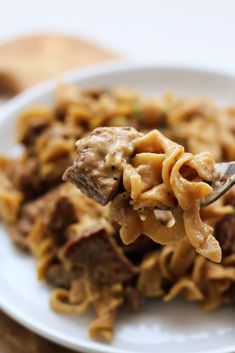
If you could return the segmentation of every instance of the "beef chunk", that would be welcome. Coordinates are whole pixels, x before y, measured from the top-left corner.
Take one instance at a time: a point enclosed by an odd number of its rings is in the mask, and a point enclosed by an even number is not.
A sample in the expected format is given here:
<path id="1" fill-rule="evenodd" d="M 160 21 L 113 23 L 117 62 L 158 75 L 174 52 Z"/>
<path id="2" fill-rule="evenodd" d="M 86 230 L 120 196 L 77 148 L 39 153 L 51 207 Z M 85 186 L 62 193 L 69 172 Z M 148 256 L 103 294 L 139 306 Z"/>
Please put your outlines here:
<path id="1" fill-rule="evenodd" d="M 122 177 L 123 167 L 130 157 L 133 151 L 133 140 L 142 135 L 133 128 L 127 127 L 109 127 L 95 129 L 90 135 L 78 141 L 77 146 L 78 159 L 74 163 L 74 165 L 67 169 L 64 175 L 64 179 L 73 183 L 86 195 L 102 205 L 105 205 L 114 197 L 120 183 Z"/>
<path id="2" fill-rule="evenodd" d="M 114 237 L 108 233 L 107 229 L 102 224 L 94 226 L 92 223 L 92 226 L 85 229 L 83 229 L 83 234 L 79 234 L 76 239 L 73 235 L 73 238 L 65 247 L 62 255 L 63 259 L 68 260 L 74 265 L 83 267 L 84 269 L 88 271 L 92 281 L 97 285 L 104 285 L 118 283 L 126 281 L 136 275 L 137 271 L 136 267 L 127 259 L 122 250 L 117 244 Z"/>
<path id="3" fill-rule="evenodd" d="M 223 256 L 227 256 L 231 254 L 235 253 L 235 214 L 230 214 L 232 215 L 227 215 L 222 218 L 216 225 L 215 230 L 215 234 L 216 238 L 219 242 L 221 247 Z"/>
<path id="4" fill-rule="evenodd" d="M 10 167 L 8 172 L 9 178 L 17 189 L 24 193 L 25 198 L 28 200 L 35 198 L 37 198 L 41 195 L 62 183 L 62 176 L 66 168 L 71 164 L 72 158 L 68 159 L 67 157 L 63 159 L 59 159 L 56 163 L 56 167 L 46 166 L 48 173 L 47 175 L 42 175 L 42 170 L 44 170 L 35 156 L 29 157 L 27 155 L 27 158 L 17 161 Z"/>
<path id="5" fill-rule="evenodd" d="M 70 288 L 72 280 L 76 278 L 79 278 L 82 273 L 81 268 L 67 269 L 62 265 L 64 264 L 55 263 L 48 268 L 46 275 L 46 279 L 48 283 L 55 287 Z"/>
<path id="6" fill-rule="evenodd" d="M 36 220 L 38 218 L 44 219 L 48 209 L 49 208 L 47 207 L 52 205 L 52 200 L 54 201 L 57 197 L 56 195 L 59 191 L 57 187 L 56 189 L 55 189 L 40 197 L 35 200 L 25 203 L 23 207 L 22 206 L 21 214 L 19 219 L 18 226 L 21 232 L 25 234 L 27 234 L 30 230 L 33 224 Z"/>
<path id="7" fill-rule="evenodd" d="M 72 201 L 67 194 L 66 191 L 65 184 L 51 191 L 39 198 L 34 201 L 29 202 L 24 205 L 22 209 L 21 216 L 19 220 L 18 226 L 22 234 L 27 234 L 30 230 L 33 224 L 37 218 L 41 218 L 47 228 L 50 232 L 54 240 L 57 245 L 61 245 L 65 240 L 65 230 L 68 225 L 75 223 L 78 219 L 75 207 Z"/>
<path id="8" fill-rule="evenodd" d="M 41 181 L 39 175 L 39 170 L 37 162 L 35 158 L 28 158 L 25 160 L 21 160 L 15 163 L 12 166 L 10 170 L 11 174 L 11 178 L 15 187 L 19 190 L 24 193 L 25 197 L 28 199 L 30 199 L 40 194 L 42 190 Z"/>

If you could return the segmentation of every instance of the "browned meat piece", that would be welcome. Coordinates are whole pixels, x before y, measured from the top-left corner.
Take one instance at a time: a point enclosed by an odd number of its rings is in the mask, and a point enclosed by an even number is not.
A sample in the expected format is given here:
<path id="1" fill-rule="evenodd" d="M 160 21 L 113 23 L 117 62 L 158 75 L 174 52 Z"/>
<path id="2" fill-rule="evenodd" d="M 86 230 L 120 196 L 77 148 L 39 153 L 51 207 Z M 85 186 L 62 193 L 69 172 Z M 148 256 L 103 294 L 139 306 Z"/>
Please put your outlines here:
<path id="1" fill-rule="evenodd" d="M 33 224 L 37 218 L 41 218 L 44 223 L 48 228 L 52 235 L 57 245 L 61 245 L 65 239 L 65 230 L 68 225 L 75 223 L 78 219 L 75 207 L 73 203 L 67 194 L 65 184 L 51 191 L 39 198 L 34 201 L 27 203 L 23 206 L 21 216 L 18 223 L 19 230 L 24 234 L 27 234 L 30 230 Z"/>
<path id="2" fill-rule="evenodd" d="M 43 220 L 48 209 L 48 204 L 50 204 L 50 200 L 55 200 L 56 194 L 58 194 L 60 188 L 57 188 L 40 197 L 35 200 L 25 203 L 22 208 L 21 213 L 18 224 L 19 229 L 22 233 L 27 234 L 30 230 L 33 224 L 39 216 Z"/>
<path id="3" fill-rule="evenodd" d="M 215 234 L 216 238 L 219 242 L 221 247 L 223 256 L 226 256 L 235 253 L 235 214 L 230 214 L 232 215 L 227 215 L 222 218 L 217 224 L 215 228 Z"/>
<path id="4" fill-rule="evenodd" d="M 32 158 L 30 158 L 23 160 L 19 160 L 19 161 L 13 164 L 9 171 L 11 174 L 9 177 L 11 178 L 15 187 L 19 190 L 24 193 L 24 196 L 28 199 L 32 198 L 39 195 L 42 191 L 42 187 L 40 178 L 39 173 L 39 168 L 36 159 Z"/>
<path id="5" fill-rule="evenodd" d="M 114 196 L 117 190 L 121 180 L 123 168 L 125 164 L 129 159 L 133 151 L 133 141 L 141 135 L 134 128 L 126 127 L 106 127 L 95 129 L 90 135 L 82 139 L 77 141 L 77 148 L 78 158 L 71 167 L 67 169 L 64 175 L 64 180 L 69 181 L 76 185 L 86 195 L 102 205 L 106 205 Z"/>
<path id="6" fill-rule="evenodd" d="M 117 244 L 112 234 L 111 236 L 103 223 L 98 221 L 96 225 L 93 223 L 81 232 L 78 232 L 77 238 L 73 235 L 72 239 L 65 247 L 62 254 L 62 259 L 76 266 L 80 266 L 88 271 L 92 281 L 97 285 L 104 285 L 118 283 L 126 281 L 133 277 L 138 273 L 137 269 L 125 256 L 122 249 Z"/>
<path id="7" fill-rule="evenodd" d="M 74 278 L 78 278 L 82 273 L 81 269 L 77 268 L 70 270 L 66 269 L 63 265 L 64 264 L 52 264 L 48 269 L 46 275 L 46 279 L 48 283 L 55 287 L 70 288 L 71 282 Z"/>

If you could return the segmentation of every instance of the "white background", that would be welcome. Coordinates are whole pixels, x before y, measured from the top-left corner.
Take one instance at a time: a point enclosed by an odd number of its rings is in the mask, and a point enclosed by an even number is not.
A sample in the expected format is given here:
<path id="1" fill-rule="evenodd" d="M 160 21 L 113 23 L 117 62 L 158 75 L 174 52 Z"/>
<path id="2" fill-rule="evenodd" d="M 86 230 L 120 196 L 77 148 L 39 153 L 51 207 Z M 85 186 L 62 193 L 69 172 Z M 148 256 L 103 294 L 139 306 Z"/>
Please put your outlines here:
<path id="1" fill-rule="evenodd" d="M 168 62 L 192 64 L 235 71 L 235 1 L 231 0 L 82 0 L 0 0 L 0 41 L 4 41 L 12 37 L 19 36 L 26 33 L 57 32 L 76 34 L 92 40 L 114 50 L 121 53 L 129 59 L 160 62 Z"/>

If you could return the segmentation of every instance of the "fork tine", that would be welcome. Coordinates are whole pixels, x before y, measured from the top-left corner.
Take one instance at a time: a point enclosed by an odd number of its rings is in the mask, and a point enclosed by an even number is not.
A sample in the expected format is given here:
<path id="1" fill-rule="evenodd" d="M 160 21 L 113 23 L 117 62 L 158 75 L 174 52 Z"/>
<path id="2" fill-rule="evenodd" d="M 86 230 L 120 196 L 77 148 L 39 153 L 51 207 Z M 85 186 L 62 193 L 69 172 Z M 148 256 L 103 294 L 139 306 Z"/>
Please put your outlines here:
<path id="1" fill-rule="evenodd" d="M 214 191 L 201 200 L 201 207 L 205 207 L 208 206 L 213 203 L 229 190 L 231 189 L 234 184 L 235 186 L 235 162 L 230 162 L 226 163 L 216 163 L 214 169 L 214 174 L 213 179 L 211 185 Z M 163 209 L 156 207 L 155 209 L 163 211 L 169 211 L 170 209 L 171 208 L 167 207 Z"/>
<path id="2" fill-rule="evenodd" d="M 201 202 L 201 207 L 205 207 L 216 201 L 218 199 L 225 193 L 234 185 L 235 185 L 235 162 L 230 162 L 226 163 L 219 163 L 215 164 L 214 175 L 214 179 L 213 177 L 212 184 L 213 192 L 204 198 Z"/>

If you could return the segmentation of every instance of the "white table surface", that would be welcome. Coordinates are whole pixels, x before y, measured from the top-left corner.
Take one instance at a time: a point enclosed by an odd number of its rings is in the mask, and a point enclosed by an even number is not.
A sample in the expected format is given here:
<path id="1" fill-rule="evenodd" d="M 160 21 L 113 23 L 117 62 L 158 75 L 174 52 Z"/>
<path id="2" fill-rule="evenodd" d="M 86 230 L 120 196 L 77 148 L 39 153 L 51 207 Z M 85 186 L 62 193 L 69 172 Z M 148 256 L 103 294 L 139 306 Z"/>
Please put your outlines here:
<path id="1" fill-rule="evenodd" d="M 123 54 L 130 59 L 148 61 L 188 64 L 213 67 L 235 71 L 235 1 L 231 0 L 37 0 L 0 0 L 0 41 L 4 41 L 10 38 L 27 33 L 56 32 L 75 34 L 85 37 Z"/>

